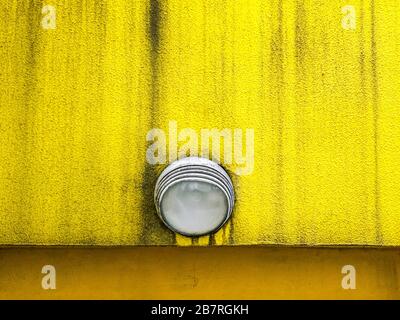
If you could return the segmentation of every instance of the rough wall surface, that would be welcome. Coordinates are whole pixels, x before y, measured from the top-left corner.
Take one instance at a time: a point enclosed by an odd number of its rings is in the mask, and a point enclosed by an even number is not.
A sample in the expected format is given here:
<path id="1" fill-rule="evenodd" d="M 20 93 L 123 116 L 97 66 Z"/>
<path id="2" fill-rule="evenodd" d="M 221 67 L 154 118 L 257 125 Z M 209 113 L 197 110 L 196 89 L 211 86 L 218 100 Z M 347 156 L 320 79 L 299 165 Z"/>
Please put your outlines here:
<path id="1" fill-rule="evenodd" d="M 6 245 L 34 244 L 85 245 L 207 245 L 212 244 L 357 245 L 400 246 L 400 112 L 400 2 L 396 0 L 319 1 L 315 0 L 272 1 L 258 0 L 141 0 L 133 1 L 55 0 L 51 2 L 36 0 L 0 0 L 0 243 Z M 193 239 L 175 235 L 162 225 L 155 213 L 152 196 L 155 180 L 165 165 L 151 165 L 146 160 L 146 133 L 154 127 L 168 131 L 171 120 L 176 121 L 178 128 L 254 129 L 254 171 L 248 175 L 235 175 L 237 164 L 225 165 L 235 184 L 237 201 L 232 220 L 215 235 Z M 42 6 L 50 4 L 56 8 L 56 29 L 42 29 Z M 353 4 L 356 14 L 356 29 L 346 30 L 342 24 L 343 14 L 340 8 Z"/>

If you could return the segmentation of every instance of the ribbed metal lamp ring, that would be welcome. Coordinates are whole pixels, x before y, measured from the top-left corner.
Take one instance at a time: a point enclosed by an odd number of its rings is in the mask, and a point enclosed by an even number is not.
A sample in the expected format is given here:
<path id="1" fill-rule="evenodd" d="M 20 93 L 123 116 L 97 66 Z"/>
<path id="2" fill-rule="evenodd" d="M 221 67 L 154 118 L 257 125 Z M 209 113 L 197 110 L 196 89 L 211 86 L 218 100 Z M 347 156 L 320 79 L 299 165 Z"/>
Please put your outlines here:
<path id="1" fill-rule="evenodd" d="M 234 204 L 234 191 L 233 184 L 229 176 L 221 166 L 214 162 L 205 158 L 193 157 L 188 157 L 176 161 L 169 165 L 160 175 L 156 183 L 154 193 L 154 200 L 157 212 L 160 218 L 167 227 L 173 231 L 188 236 L 198 236 L 214 232 L 221 228 L 231 216 Z M 187 232 L 184 230 L 178 230 L 168 223 L 167 219 L 162 210 L 162 204 L 164 196 L 170 188 L 182 182 L 194 182 L 205 183 L 219 189 L 226 199 L 226 210 L 224 219 L 217 225 L 213 229 L 206 232 L 196 233 Z"/>

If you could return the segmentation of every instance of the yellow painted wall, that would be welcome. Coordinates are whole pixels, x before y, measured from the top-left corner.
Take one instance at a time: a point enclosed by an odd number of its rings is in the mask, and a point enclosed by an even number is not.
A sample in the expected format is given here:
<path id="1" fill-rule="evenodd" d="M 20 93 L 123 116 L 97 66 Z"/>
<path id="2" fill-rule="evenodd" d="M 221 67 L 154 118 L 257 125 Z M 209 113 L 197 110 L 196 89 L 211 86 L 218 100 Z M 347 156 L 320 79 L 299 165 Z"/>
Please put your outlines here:
<path id="1" fill-rule="evenodd" d="M 0 299 L 400 299 L 400 250 L 389 249 L 267 248 L 261 247 L 217 247 L 195 248 L 159 247 L 61 249 L 49 248 L 16 248 L 0 249 Z M 56 270 L 56 290 L 42 290 L 42 266 L 52 264 Z M 352 265 L 355 269 L 355 289 L 343 289 L 341 284 L 343 278 L 342 267 L 346 265 Z"/>
<path id="2" fill-rule="evenodd" d="M 83 0 L 0 0 L 0 243 L 6 245 L 36 244 L 112 245 L 271 244 L 298 245 L 357 245 L 400 246 L 400 151 L 400 23 L 400 2 L 396 0 L 354 0 L 350 1 L 284 0 L 168 0 L 107 1 Z M 232 220 L 214 236 L 192 239 L 176 236 L 164 227 L 156 216 L 152 196 L 155 179 L 165 166 L 151 166 L 145 160 L 147 130 L 157 127 L 167 130 L 170 120 L 176 120 L 179 128 L 255 128 L 255 168 L 251 175 L 235 176 L 235 165 L 226 166 L 234 181 L 237 200 Z M 56 30 L 44 30 L 41 26 L 43 4 L 53 4 L 57 11 Z M 343 5 L 355 5 L 357 16 L 356 30 L 343 30 L 341 22 Z"/>

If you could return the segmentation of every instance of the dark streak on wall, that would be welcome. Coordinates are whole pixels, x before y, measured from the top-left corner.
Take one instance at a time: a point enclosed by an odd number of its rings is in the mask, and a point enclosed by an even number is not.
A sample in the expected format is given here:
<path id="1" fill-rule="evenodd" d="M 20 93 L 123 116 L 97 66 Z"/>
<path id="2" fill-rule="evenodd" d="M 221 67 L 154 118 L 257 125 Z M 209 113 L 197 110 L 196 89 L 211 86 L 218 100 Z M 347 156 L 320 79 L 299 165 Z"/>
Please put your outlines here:
<path id="1" fill-rule="evenodd" d="M 306 151 L 306 141 L 307 133 L 305 129 L 305 120 L 304 111 L 307 106 L 307 75 L 306 56 L 307 46 L 306 23 L 306 12 L 303 0 L 297 0 L 296 7 L 295 45 L 296 63 L 296 119 L 298 131 L 296 139 L 296 155 L 302 165 L 297 165 L 298 173 L 296 183 L 296 198 L 299 205 L 304 204 L 307 200 L 306 194 L 304 188 L 306 174 L 305 165 L 306 159 L 304 155 Z M 304 219 L 298 219 L 298 241 L 303 244 L 306 243 Z"/>
<path id="2" fill-rule="evenodd" d="M 39 4 L 29 0 L 29 3 L 23 2 L 18 2 L 17 10 L 16 14 L 23 10 L 29 12 L 29 15 L 23 15 L 28 18 L 27 25 L 29 29 L 25 31 L 28 40 L 22 44 L 28 46 L 24 49 L 26 52 L 26 62 L 27 68 L 23 70 L 23 74 L 17 75 L 24 78 L 23 94 L 25 103 L 24 108 L 26 108 L 23 113 L 23 123 L 20 127 L 23 144 L 22 151 L 23 161 L 25 164 L 21 170 L 20 177 L 25 182 L 21 185 L 25 186 L 19 190 L 19 200 L 17 205 L 21 208 L 17 211 L 21 213 L 19 217 L 21 225 L 28 224 L 32 221 L 28 211 L 25 209 L 30 200 L 27 196 L 30 186 L 30 168 L 31 162 L 29 156 L 29 146 L 33 138 L 32 135 L 31 119 L 35 117 L 36 110 L 35 107 L 34 94 L 37 84 L 37 52 L 40 47 L 40 41 L 38 29 L 40 21 L 40 17 L 38 13 L 40 8 Z M 20 242 L 29 242 L 29 235 L 25 233 L 20 233 L 17 231 Z"/>
<path id="3" fill-rule="evenodd" d="M 273 201 L 275 208 L 274 218 L 275 222 L 275 233 L 278 237 L 273 240 L 277 243 L 285 243 L 282 230 L 283 226 L 284 207 L 283 180 L 284 175 L 283 170 L 283 119 L 283 110 L 284 84 L 284 66 L 283 17 L 283 4 L 282 0 L 279 0 L 277 8 L 278 24 L 272 32 L 271 47 L 271 54 L 270 58 L 271 62 L 271 83 L 276 83 L 273 87 L 273 95 L 277 100 L 277 106 L 274 112 L 272 121 L 275 127 L 276 135 L 276 139 L 274 142 L 276 145 L 277 152 L 275 156 L 275 165 L 276 171 L 274 179 L 274 199 Z"/>
<path id="4" fill-rule="evenodd" d="M 143 201 L 142 206 L 143 215 L 141 240 L 143 244 L 150 244 L 159 242 L 163 242 L 167 244 L 173 244 L 175 237 L 173 233 L 166 228 L 158 217 L 153 202 L 153 194 L 154 186 L 158 177 L 158 173 L 154 165 L 145 162 L 145 166 L 143 171 L 142 182 Z M 148 37 L 150 46 L 150 57 L 151 81 L 150 122 L 148 127 L 155 128 L 157 124 L 156 120 L 159 108 L 158 103 L 159 91 L 159 67 L 160 61 L 159 56 L 160 50 L 162 17 L 161 16 L 162 9 L 160 0 L 150 0 L 149 7 Z"/>
<path id="5" fill-rule="evenodd" d="M 366 67 L 367 69 L 366 63 L 365 38 L 365 21 L 364 4 L 364 0 L 360 0 L 359 18 L 360 31 L 359 40 L 359 48 L 360 52 L 359 57 L 360 88 L 361 89 L 360 96 L 361 100 L 359 104 L 360 106 L 360 115 L 364 117 L 365 124 L 368 128 L 368 122 L 370 119 L 368 116 L 368 109 L 370 105 L 370 100 L 368 94 L 367 85 L 368 81 Z M 364 202 L 361 209 L 364 213 L 368 212 L 368 181 L 366 180 L 366 184 L 364 188 L 363 194 Z M 365 144 L 360 145 L 362 148 L 360 152 L 362 158 L 366 158 L 367 156 L 369 145 Z M 362 167 L 364 177 L 367 176 L 370 164 L 366 163 Z M 364 136 L 366 140 L 367 139 L 366 135 L 370 134 L 367 131 Z"/>
<path id="6" fill-rule="evenodd" d="M 378 154 L 379 150 L 379 98 L 378 94 L 379 90 L 378 84 L 377 63 L 377 55 L 376 32 L 375 3 L 375 1 L 371 0 L 370 6 L 371 6 L 370 13 L 371 11 L 371 52 L 372 74 L 372 91 L 374 122 L 374 140 L 375 144 L 374 148 L 375 160 L 375 213 L 376 243 L 382 244 L 383 242 L 380 217 L 381 219 L 380 208 L 380 197 L 379 174 L 379 158 Z"/>

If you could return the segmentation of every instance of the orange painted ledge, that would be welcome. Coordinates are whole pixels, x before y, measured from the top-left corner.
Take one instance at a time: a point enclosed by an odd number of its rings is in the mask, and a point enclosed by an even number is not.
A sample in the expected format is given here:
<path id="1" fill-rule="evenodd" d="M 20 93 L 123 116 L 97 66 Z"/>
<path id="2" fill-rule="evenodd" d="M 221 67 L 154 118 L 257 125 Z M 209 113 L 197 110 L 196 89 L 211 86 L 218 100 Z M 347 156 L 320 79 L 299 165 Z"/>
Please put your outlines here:
<path id="1" fill-rule="evenodd" d="M 207 299 L 400 299 L 400 249 L 381 249 L 351 248 L 345 249 L 323 248 L 227 247 L 187 248 L 173 247 L 132 247 L 128 248 L 0 248 L 0 299 Z M 47 264 L 55 265 L 57 284 L 56 290 L 43 290 L 41 286 L 42 275 L 41 268 Z M 356 290 L 344 290 L 341 286 L 342 277 L 341 268 L 349 263 L 356 268 Z"/>

